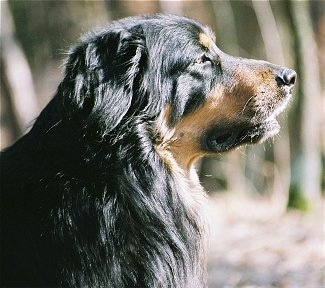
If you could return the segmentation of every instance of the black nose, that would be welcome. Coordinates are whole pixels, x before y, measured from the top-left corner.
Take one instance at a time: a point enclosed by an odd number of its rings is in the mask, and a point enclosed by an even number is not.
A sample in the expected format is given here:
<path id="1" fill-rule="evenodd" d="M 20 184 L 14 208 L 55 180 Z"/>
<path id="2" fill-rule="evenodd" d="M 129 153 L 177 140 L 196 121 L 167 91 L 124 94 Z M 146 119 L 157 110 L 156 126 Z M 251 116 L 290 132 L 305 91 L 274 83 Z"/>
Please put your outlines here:
<path id="1" fill-rule="evenodd" d="M 295 84 L 297 75 L 295 71 L 291 69 L 285 68 L 281 69 L 277 75 L 276 79 L 279 85 L 285 85 L 292 86 Z"/>

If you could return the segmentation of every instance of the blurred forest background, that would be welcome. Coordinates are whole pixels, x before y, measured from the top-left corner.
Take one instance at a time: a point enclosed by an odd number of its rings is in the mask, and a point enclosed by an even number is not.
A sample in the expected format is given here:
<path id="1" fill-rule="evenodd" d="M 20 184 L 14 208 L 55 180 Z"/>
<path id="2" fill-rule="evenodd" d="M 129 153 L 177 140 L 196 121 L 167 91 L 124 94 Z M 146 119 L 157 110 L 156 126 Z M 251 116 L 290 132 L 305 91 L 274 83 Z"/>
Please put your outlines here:
<path id="1" fill-rule="evenodd" d="M 1 150 L 9 145 L 28 130 L 40 111 L 54 94 L 61 79 L 65 55 L 69 48 L 83 33 L 106 25 L 116 19 L 126 16 L 153 13 L 169 13 L 185 15 L 210 26 L 216 33 L 218 46 L 228 54 L 249 58 L 263 59 L 295 69 L 298 74 L 298 79 L 290 106 L 280 117 L 282 129 L 279 135 L 266 143 L 251 147 L 242 147 L 230 153 L 203 160 L 199 163 L 198 168 L 202 182 L 211 197 L 210 210 L 212 222 L 212 240 L 209 267 L 209 287 L 325 287 L 323 273 L 325 248 L 323 202 L 325 182 L 325 91 L 325 1 L 297 1 L 293 0 L 275 1 L 212 1 L 176 1 L 126 1 L 118 0 L 96 1 L 33 1 L 1 0 L 1 99 L 0 122 Z"/>

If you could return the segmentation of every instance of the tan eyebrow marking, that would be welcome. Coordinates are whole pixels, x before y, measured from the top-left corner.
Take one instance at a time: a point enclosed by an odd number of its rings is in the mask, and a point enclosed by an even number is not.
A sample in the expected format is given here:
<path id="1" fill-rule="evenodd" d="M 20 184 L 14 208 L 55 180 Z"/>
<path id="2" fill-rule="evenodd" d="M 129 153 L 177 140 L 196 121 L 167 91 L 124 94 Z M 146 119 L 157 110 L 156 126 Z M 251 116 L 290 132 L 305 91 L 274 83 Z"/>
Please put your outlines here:
<path id="1" fill-rule="evenodd" d="M 201 45 L 208 49 L 212 49 L 211 48 L 214 43 L 213 39 L 204 33 L 200 33 L 199 36 L 199 40 L 200 44 L 203 44 Z"/>

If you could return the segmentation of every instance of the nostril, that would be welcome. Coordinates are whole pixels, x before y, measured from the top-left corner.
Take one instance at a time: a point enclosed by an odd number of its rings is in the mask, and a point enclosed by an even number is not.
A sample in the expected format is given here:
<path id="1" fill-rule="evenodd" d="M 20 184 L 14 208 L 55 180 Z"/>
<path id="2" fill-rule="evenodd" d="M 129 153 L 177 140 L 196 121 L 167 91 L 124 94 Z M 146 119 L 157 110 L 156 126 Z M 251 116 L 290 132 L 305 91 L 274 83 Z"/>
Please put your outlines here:
<path id="1" fill-rule="evenodd" d="M 291 86 L 295 84 L 296 80 L 296 76 L 297 76 L 295 71 L 294 70 L 285 68 L 280 71 L 277 76 L 277 81 L 279 81 L 281 85 L 289 85 Z"/>

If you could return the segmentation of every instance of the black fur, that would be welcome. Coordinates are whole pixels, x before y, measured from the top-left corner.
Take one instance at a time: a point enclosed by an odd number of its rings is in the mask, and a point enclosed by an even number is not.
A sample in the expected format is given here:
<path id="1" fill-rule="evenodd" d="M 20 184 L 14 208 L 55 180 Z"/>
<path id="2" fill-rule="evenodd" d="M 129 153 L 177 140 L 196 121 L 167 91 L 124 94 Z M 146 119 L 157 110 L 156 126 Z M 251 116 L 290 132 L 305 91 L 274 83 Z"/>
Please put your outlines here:
<path id="1" fill-rule="evenodd" d="M 71 50 L 66 66 L 65 76 L 54 98 L 41 113 L 31 131 L 1 155 L 1 280 L 3 285 L 26 286 L 115 287 L 202 287 L 204 270 L 201 239 L 203 232 L 202 224 L 184 204 L 178 193 L 179 182 L 168 170 L 153 147 L 155 132 L 150 125 L 167 103 L 175 103 L 175 119 L 181 115 L 185 103 L 179 104 L 179 99 L 172 99 L 175 80 L 184 63 L 178 63 L 180 57 L 187 57 L 180 48 L 193 33 L 189 28 L 201 29 L 198 23 L 184 18 L 169 16 L 157 16 L 150 18 L 131 18 L 114 23 L 105 30 L 88 36 Z"/>
<path id="2" fill-rule="evenodd" d="M 194 21 L 183 17 L 159 16 L 127 18 L 114 23 L 104 30 L 87 36 L 71 51 L 66 64 L 65 75 L 54 98 L 41 113 L 30 132 L 1 154 L 1 286 L 79 287 L 200 288 L 205 286 L 205 241 L 206 227 L 204 213 L 205 195 L 192 168 L 193 161 L 201 156 L 226 151 L 244 143 L 255 143 L 275 134 L 280 130 L 275 118 L 288 101 L 296 76 L 294 71 L 265 62 L 232 57 L 220 51 L 213 42 L 213 36 L 209 29 Z"/>

